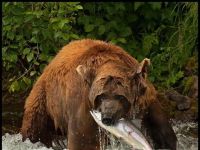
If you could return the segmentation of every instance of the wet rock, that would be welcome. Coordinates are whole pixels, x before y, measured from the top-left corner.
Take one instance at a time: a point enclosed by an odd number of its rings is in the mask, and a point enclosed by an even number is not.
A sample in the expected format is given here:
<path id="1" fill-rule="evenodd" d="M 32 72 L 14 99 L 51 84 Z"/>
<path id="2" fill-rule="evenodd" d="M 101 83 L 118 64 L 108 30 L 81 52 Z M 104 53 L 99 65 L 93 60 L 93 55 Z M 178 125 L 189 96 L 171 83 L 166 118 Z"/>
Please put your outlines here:
<path id="1" fill-rule="evenodd" d="M 168 99 L 176 102 L 176 106 L 178 110 L 188 110 L 190 108 L 191 104 L 191 99 L 187 96 L 182 95 L 179 93 L 173 90 L 169 91 L 168 90 L 165 94 Z"/>
<path id="2" fill-rule="evenodd" d="M 186 110 L 190 108 L 191 102 L 190 100 L 186 99 L 183 103 L 181 102 L 177 102 L 177 109 L 180 110 Z"/>
<path id="3" fill-rule="evenodd" d="M 158 99 L 160 102 L 163 110 L 169 118 L 173 118 L 177 120 L 184 121 L 197 121 L 198 119 L 198 101 L 191 99 L 190 98 L 190 103 L 189 101 L 187 105 L 187 101 L 182 104 L 183 103 L 179 103 L 179 105 L 177 105 L 177 101 L 173 100 L 169 100 L 169 94 L 167 97 L 166 92 L 159 92 L 158 95 Z M 190 105 L 189 109 L 184 109 L 182 108 L 187 108 L 189 104 L 191 104 Z M 185 103 L 185 107 L 184 105 Z M 182 110 L 179 110 L 180 109 Z"/>
<path id="4" fill-rule="evenodd" d="M 183 111 L 176 111 L 174 118 L 177 120 L 184 121 L 197 121 L 198 119 L 198 112 L 192 111 L 193 110 L 189 110 L 185 111 L 181 112 Z"/>

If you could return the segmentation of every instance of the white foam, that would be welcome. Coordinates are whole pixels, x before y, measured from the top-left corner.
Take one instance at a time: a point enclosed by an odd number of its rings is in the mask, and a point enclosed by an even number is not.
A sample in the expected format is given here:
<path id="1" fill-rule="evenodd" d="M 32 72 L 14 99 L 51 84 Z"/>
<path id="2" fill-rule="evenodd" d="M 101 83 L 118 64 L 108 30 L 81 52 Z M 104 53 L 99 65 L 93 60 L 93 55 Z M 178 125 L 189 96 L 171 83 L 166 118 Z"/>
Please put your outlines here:
<path id="1" fill-rule="evenodd" d="M 7 133 L 3 136 L 2 137 L 2 150 L 54 150 L 51 148 L 46 148 L 41 142 L 31 143 L 29 139 L 28 139 L 23 142 L 22 141 L 22 136 L 19 132 L 19 134 L 15 134 L 11 135 Z"/>
<path id="2" fill-rule="evenodd" d="M 195 138 L 191 136 L 187 135 L 190 132 L 189 129 L 194 128 L 198 129 L 198 124 L 193 122 L 174 122 L 173 125 L 174 123 L 173 127 L 174 131 L 175 132 L 178 139 L 178 145 L 177 149 L 180 150 L 198 150 L 198 138 Z"/>
<path id="3" fill-rule="evenodd" d="M 20 134 L 15 134 L 11 135 L 7 133 L 3 136 L 2 137 L 2 150 L 53 150 L 52 148 L 48 148 L 44 146 L 41 142 L 34 143 L 34 144 L 29 141 L 31 140 L 27 139 L 26 141 L 22 142 L 22 135 Z M 176 134 L 179 141 L 178 148 L 178 150 L 198 150 L 198 138 L 196 138 L 186 135 L 180 131 L 185 130 L 186 130 L 190 128 L 198 128 L 198 124 L 196 123 L 188 122 L 190 123 L 184 123 L 174 122 L 173 128 Z M 112 139 L 111 138 L 111 143 L 114 143 L 109 146 L 111 148 L 106 148 L 107 150 L 120 149 L 129 149 L 125 147 L 127 146 L 125 145 L 121 145 L 121 146 L 117 144 L 119 142 Z"/>

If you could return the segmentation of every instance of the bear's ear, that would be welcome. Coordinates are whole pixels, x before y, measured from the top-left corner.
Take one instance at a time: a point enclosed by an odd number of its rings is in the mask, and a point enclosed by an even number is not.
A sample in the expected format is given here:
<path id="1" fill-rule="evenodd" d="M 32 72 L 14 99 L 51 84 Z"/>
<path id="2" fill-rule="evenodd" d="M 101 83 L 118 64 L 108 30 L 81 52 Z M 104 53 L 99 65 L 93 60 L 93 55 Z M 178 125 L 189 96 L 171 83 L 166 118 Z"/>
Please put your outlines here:
<path id="1" fill-rule="evenodd" d="M 84 80 L 91 86 L 92 82 L 94 79 L 95 74 L 94 69 L 88 68 L 87 67 L 83 65 L 79 65 L 76 69 L 76 70 L 78 73 L 82 78 Z"/>
<path id="2" fill-rule="evenodd" d="M 150 59 L 146 58 L 139 64 L 139 67 L 137 69 L 137 74 L 140 74 L 140 72 L 145 79 L 147 75 L 147 69 L 150 64 Z"/>

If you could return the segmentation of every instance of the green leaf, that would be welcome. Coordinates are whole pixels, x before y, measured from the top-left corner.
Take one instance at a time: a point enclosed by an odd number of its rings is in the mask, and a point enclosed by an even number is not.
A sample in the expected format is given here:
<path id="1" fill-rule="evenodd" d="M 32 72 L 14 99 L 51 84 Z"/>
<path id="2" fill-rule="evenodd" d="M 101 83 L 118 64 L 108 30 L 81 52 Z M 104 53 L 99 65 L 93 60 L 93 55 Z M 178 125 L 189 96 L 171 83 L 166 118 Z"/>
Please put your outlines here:
<path id="1" fill-rule="evenodd" d="M 38 43 L 38 41 L 36 37 L 34 36 L 33 36 L 30 41 L 30 42 L 34 43 Z"/>
<path id="2" fill-rule="evenodd" d="M 124 38 L 119 38 L 116 40 L 124 44 L 126 43 L 126 39 Z"/>
<path id="3" fill-rule="evenodd" d="M 78 16 L 77 22 L 78 20 L 78 24 L 86 24 L 84 25 L 89 24 L 90 20 L 91 20 L 89 16 L 80 16 L 79 18 Z"/>
<path id="4" fill-rule="evenodd" d="M 38 63 L 35 59 L 34 62 L 34 64 L 38 66 L 39 65 L 39 61 Z"/>
<path id="5" fill-rule="evenodd" d="M 110 32 L 107 37 L 107 40 L 113 40 L 117 38 L 117 37 L 116 33 L 112 32 Z"/>
<path id="6" fill-rule="evenodd" d="M 69 35 L 67 34 L 62 34 L 61 38 L 65 40 L 65 41 L 69 40 Z"/>
<path id="7" fill-rule="evenodd" d="M 123 37 L 126 37 L 132 34 L 132 31 L 130 27 L 124 27 L 126 28 L 122 29 L 121 34 L 119 34 Z"/>
<path id="8" fill-rule="evenodd" d="M 23 80 L 27 85 L 31 85 L 31 80 L 28 78 L 24 76 L 23 79 Z"/>
<path id="9" fill-rule="evenodd" d="M 26 56 L 28 62 L 30 62 L 32 59 L 33 61 L 34 55 L 32 52 L 30 53 Z"/>
<path id="10" fill-rule="evenodd" d="M 10 48 L 15 49 L 19 48 L 18 47 L 18 45 L 12 45 L 14 44 L 10 45 Z"/>
<path id="11" fill-rule="evenodd" d="M 43 61 L 47 61 L 48 60 L 48 56 L 46 54 L 42 53 L 41 53 L 39 57 L 40 60 Z"/>
<path id="12" fill-rule="evenodd" d="M 117 21 L 112 21 L 114 20 L 110 21 L 106 26 L 107 31 L 108 29 L 112 29 L 119 30 L 119 25 Z M 121 30 L 121 25 L 120 28 Z"/>
<path id="13" fill-rule="evenodd" d="M 94 29 L 94 25 L 90 24 L 86 25 L 84 27 L 85 32 L 90 32 Z"/>
<path id="14" fill-rule="evenodd" d="M 176 75 L 177 78 L 179 79 L 183 77 L 184 76 L 184 72 L 183 71 L 179 71 Z"/>
<path id="15" fill-rule="evenodd" d="M 154 76 L 150 76 L 149 79 L 152 83 L 153 82 L 155 81 L 155 77 Z"/>
<path id="16" fill-rule="evenodd" d="M 114 39 L 113 38 L 110 42 L 114 44 L 118 43 L 116 42 L 118 41 Z"/>
<path id="17" fill-rule="evenodd" d="M 61 9 L 59 9 L 58 12 L 58 14 L 62 14 L 61 15 L 65 14 L 65 10 Z"/>
<path id="18" fill-rule="evenodd" d="M 13 92 L 21 90 L 20 89 L 20 87 L 18 81 L 14 81 L 14 83 L 13 81 L 9 88 L 9 92 Z"/>
<path id="19" fill-rule="evenodd" d="M 98 25 L 102 25 L 104 22 L 105 21 L 101 18 L 96 18 L 95 20 L 95 24 Z"/>
<path id="20" fill-rule="evenodd" d="M 77 4 L 76 9 L 82 9 L 84 8 L 80 5 L 78 5 Z"/>
<path id="21" fill-rule="evenodd" d="M 69 20 L 67 19 L 62 19 L 59 23 L 58 25 L 61 30 L 65 24 L 69 23 Z"/>
<path id="22" fill-rule="evenodd" d="M 59 31 L 54 34 L 54 38 L 56 39 L 61 37 L 63 33 Z"/>
<path id="23" fill-rule="evenodd" d="M 60 18 L 50 18 L 50 23 L 52 23 L 60 21 Z"/>
<path id="24" fill-rule="evenodd" d="M 42 73 L 46 65 L 45 64 L 41 64 L 39 68 L 41 73 Z"/>
<path id="25" fill-rule="evenodd" d="M 7 37 L 11 40 L 15 39 L 14 38 L 14 32 L 11 31 L 7 33 Z"/>
<path id="26" fill-rule="evenodd" d="M 7 26 L 3 26 L 3 30 L 6 31 L 10 31 L 11 30 L 11 26 L 9 25 L 5 25 Z"/>
<path id="27" fill-rule="evenodd" d="M 145 51 L 145 55 L 146 55 L 149 53 L 149 49 L 150 51 L 153 45 L 154 44 L 158 44 L 159 43 L 158 38 L 155 34 L 149 34 L 151 35 L 147 34 L 149 35 L 145 35 L 143 39 L 143 50 Z"/>
<path id="28" fill-rule="evenodd" d="M 11 25 L 12 19 L 11 17 L 6 16 L 4 17 L 3 18 L 3 22 L 2 20 L 3 24 L 3 29 L 4 27 L 4 26 L 9 25 Z"/>
<path id="29" fill-rule="evenodd" d="M 17 35 L 16 40 L 21 42 L 22 41 L 24 37 L 21 35 Z M 19 43 L 22 44 L 23 46 L 23 43 Z"/>
<path id="30" fill-rule="evenodd" d="M 24 90 L 28 87 L 27 86 L 23 80 L 22 78 L 19 82 L 20 90 Z"/>
<path id="31" fill-rule="evenodd" d="M 49 56 L 47 61 L 50 62 L 54 57 L 53 56 Z"/>
<path id="32" fill-rule="evenodd" d="M 39 18 L 43 15 L 43 11 L 38 11 L 33 13 L 35 14 L 37 18 Z"/>
<path id="33" fill-rule="evenodd" d="M 32 76 L 36 74 L 38 72 L 34 71 L 31 71 L 30 74 L 30 76 Z"/>
<path id="34" fill-rule="evenodd" d="M 3 4 L 5 5 L 2 5 L 6 8 L 7 7 L 10 5 L 10 2 L 4 2 Z"/>
<path id="35" fill-rule="evenodd" d="M 11 78 L 10 77 L 9 82 L 10 82 L 14 81 L 16 78 L 16 76 L 15 76 Z"/>
<path id="36" fill-rule="evenodd" d="M 70 37 L 74 39 L 80 39 L 80 37 L 76 34 L 70 34 Z"/>
<path id="37" fill-rule="evenodd" d="M 32 34 L 37 35 L 39 33 L 39 29 L 33 29 L 33 30 Z"/>
<path id="38" fill-rule="evenodd" d="M 53 38 L 52 37 L 52 33 L 54 32 L 51 32 L 47 29 L 43 29 L 41 32 L 43 36 L 43 38 L 44 40 L 49 39 Z"/>
<path id="39" fill-rule="evenodd" d="M 11 62 L 17 62 L 18 58 L 18 57 L 16 52 L 12 52 L 8 55 L 7 56 L 7 60 Z"/>
<path id="40" fill-rule="evenodd" d="M 28 55 L 26 54 L 30 53 L 30 49 L 29 48 L 25 48 L 23 51 L 23 55 Z"/>
<path id="41" fill-rule="evenodd" d="M 2 50 L 3 54 L 4 53 L 7 51 L 8 47 L 3 47 Z"/>
<path id="42" fill-rule="evenodd" d="M 33 21 L 34 17 L 35 19 L 34 15 L 30 14 L 25 14 L 24 21 L 26 23 L 30 21 Z"/>
<path id="43" fill-rule="evenodd" d="M 104 25 L 102 25 L 98 28 L 98 32 L 100 36 L 101 35 L 105 33 L 105 29 L 106 30 Z"/>

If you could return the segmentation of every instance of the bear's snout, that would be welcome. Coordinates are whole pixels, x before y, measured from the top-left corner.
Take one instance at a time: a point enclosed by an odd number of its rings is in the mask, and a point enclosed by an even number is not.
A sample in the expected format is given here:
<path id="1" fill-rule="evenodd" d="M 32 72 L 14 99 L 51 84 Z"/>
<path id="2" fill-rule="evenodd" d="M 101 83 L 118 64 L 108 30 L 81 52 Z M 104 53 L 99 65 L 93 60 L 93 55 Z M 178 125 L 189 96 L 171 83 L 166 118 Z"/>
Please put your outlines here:
<path id="1" fill-rule="evenodd" d="M 111 116 L 106 115 L 102 115 L 102 122 L 107 125 L 113 125 L 114 123 L 114 118 Z"/>
<path id="2" fill-rule="evenodd" d="M 111 99 L 102 101 L 101 106 L 100 104 L 100 108 L 102 116 L 102 123 L 104 123 L 106 125 L 113 125 L 116 121 L 117 119 L 121 118 L 121 112 L 123 108 L 121 103 L 119 101 L 115 100 L 109 100 Z"/>

